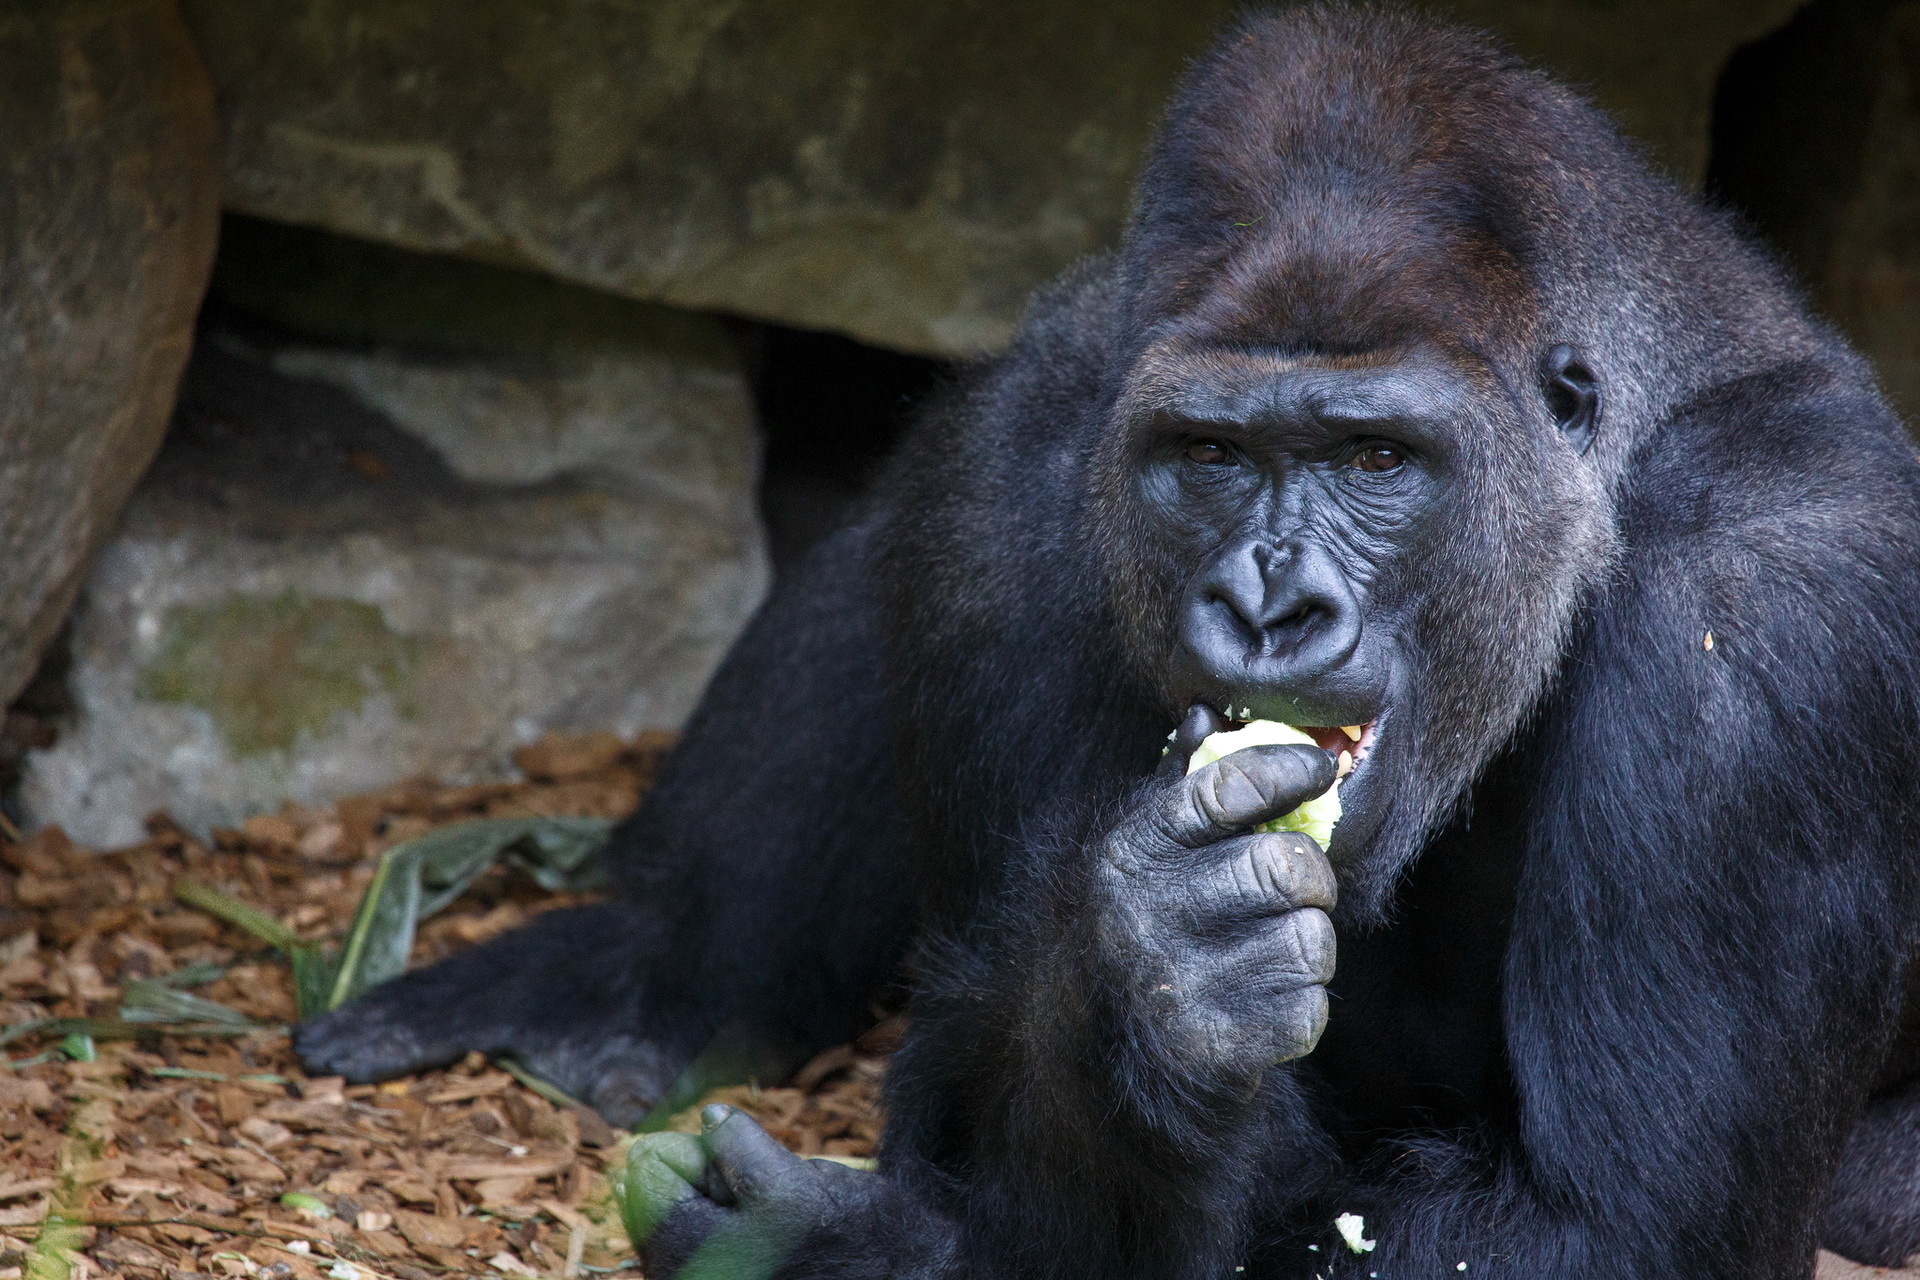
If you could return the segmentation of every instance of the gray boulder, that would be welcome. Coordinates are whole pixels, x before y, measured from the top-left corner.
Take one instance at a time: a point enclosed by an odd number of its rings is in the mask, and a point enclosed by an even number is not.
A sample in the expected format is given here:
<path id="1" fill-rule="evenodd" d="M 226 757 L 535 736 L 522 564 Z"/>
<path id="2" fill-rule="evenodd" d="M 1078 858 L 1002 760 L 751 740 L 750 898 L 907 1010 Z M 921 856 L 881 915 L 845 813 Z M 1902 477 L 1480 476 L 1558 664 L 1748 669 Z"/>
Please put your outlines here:
<path id="1" fill-rule="evenodd" d="M 1116 236 L 1148 135 L 1180 70 L 1242 6 L 1235 0 L 975 4 L 951 0 L 878 7 L 860 0 L 661 0 L 637 7 L 620 0 L 285 0 L 186 0 L 185 8 L 221 93 L 229 206 L 254 214 L 424 248 L 520 264 L 629 295 L 843 333 L 898 349 L 953 355 L 1001 346 L 1031 289 Z M 1592 88 L 1671 164 L 1696 177 L 1704 168 L 1715 78 L 1733 48 L 1783 21 L 1799 0 L 1464 0 L 1449 11 L 1507 35 L 1520 52 Z"/>
<path id="2" fill-rule="evenodd" d="M 59 822 L 81 842 L 110 846 L 138 838 L 142 816 L 161 807 L 200 830 L 295 800 L 311 803 L 422 773 L 455 780 L 501 777 L 513 748 L 551 730 L 675 728 L 765 588 L 765 556 L 754 504 L 757 446 L 747 388 L 717 324 L 494 268 L 347 249 L 344 258 L 362 261 L 360 307 L 335 316 L 372 331 L 351 342 L 297 335 L 232 313 L 206 333 L 185 380 L 175 430 L 94 567 L 75 615 L 71 680 L 78 720 L 51 749 L 31 754 L 21 794 L 35 822 Z M 252 300 L 327 328 L 328 301 L 267 283 Z M 389 340 L 427 326 L 432 307 L 466 298 L 463 323 L 442 327 L 435 344 Z M 501 314 L 554 318 L 513 348 Z M 343 273 L 314 276 L 315 287 L 338 288 Z"/>
<path id="3" fill-rule="evenodd" d="M 1803 260 L 1828 311 L 1873 360 L 1891 397 L 1912 423 L 1920 420 L 1920 2 L 1895 5 L 1868 67 L 1872 72 L 1870 105 L 1852 183 L 1834 186 L 1831 222 L 1816 225 L 1829 236 Z"/>
<path id="4" fill-rule="evenodd" d="M 0 304 L 0 701 L 11 699 L 32 675 L 40 652 L 66 615 L 87 564 L 161 440 L 188 347 L 217 232 L 219 173 L 211 90 L 174 5 L 166 0 L 49 0 L 0 6 Z"/>

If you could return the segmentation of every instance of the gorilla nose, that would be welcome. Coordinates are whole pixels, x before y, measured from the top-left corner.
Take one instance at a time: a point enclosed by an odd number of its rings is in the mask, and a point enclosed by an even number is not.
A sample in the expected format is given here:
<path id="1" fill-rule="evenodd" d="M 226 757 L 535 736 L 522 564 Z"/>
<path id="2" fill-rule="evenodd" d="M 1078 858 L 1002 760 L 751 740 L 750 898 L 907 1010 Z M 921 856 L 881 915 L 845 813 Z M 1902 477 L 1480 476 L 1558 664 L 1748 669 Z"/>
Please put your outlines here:
<path id="1" fill-rule="evenodd" d="M 1222 551 L 1201 576 L 1189 612 L 1189 640 L 1199 657 L 1219 672 L 1256 669 L 1265 680 L 1290 683 L 1310 679 L 1336 669 L 1354 653 L 1362 634 L 1361 610 L 1351 586 L 1330 555 L 1313 544 L 1297 541 L 1277 545 L 1249 540 Z"/>

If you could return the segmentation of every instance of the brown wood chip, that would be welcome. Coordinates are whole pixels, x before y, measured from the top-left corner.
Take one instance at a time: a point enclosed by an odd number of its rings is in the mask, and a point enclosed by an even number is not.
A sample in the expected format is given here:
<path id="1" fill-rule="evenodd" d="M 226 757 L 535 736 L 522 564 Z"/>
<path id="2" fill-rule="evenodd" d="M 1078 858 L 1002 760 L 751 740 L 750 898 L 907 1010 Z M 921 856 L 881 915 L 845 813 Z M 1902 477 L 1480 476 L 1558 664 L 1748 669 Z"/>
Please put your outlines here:
<path id="1" fill-rule="evenodd" d="M 99 1059 L 0 1072 L 0 1242 L 30 1240 L 43 1217 L 62 1129 L 76 1104 L 89 1097 L 114 1101 L 121 1121 L 88 1217 L 102 1229 L 86 1254 L 95 1280 L 245 1280 L 250 1259 L 255 1280 L 324 1280 L 336 1257 L 348 1260 L 366 1280 L 501 1276 L 489 1258 L 560 1280 L 573 1264 L 620 1268 L 632 1254 L 606 1201 L 605 1167 L 621 1159 L 620 1135 L 593 1111 L 556 1108 L 481 1059 L 378 1087 L 305 1077 L 280 1032 L 233 1038 L 172 1037 L 98 1044 Z M 20 846 L 1 841 L 0 1025 L 52 1016 L 113 1016 L 122 984 L 206 961 L 228 966 L 225 976 L 193 990 L 276 1025 L 294 1017 L 290 976 L 284 962 L 263 958 L 257 940 L 171 898 L 180 877 L 215 886 L 318 940 L 345 930 L 382 850 L 406 833 L 475 817 L 546 813 L 620 817 L 639 797 L 667 742 L 652 737 L 640 743 L 559 743 L 535 760 L 546 781 L 455 788 L 409 783 L 318 810 L 293 807 L 205 846 L 160 817 L 150 822 L 148 843 L 96 855 L 49 828 Z M 793 1088 L 729 1093 L 795 1149 L 872 1151 L 883 1051 L 865 1044 L 820 1055 Z M 579 898 L 545 894 L 519 875 L 491 873 L 421 930 L 412 962 L 425 963 Z M 318 1196 L 331 1217 L 307 1216 L 278 1201 L 285 1191 Z M 25 1039 L 10 1051 L 17 1058 L 52 1046 Z M 179 1068 L 218 1078 L 181 1078 Z"/>

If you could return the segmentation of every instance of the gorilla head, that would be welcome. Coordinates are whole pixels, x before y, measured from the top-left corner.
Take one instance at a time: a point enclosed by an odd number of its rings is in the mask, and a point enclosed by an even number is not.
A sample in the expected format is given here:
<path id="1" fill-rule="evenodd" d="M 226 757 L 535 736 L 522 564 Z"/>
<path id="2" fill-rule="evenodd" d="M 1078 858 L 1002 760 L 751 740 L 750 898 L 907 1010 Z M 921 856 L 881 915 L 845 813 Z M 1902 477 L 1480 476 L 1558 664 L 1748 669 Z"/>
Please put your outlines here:
<path id="1" fill-rule="evenodd" d="M 1700 357 L 1702 322 L 1670 288 L 1672 224 L 1638 242 L 1617 230 L 1622 192 L 1646 195 L 1648 216 L 1696 224 L 1703 215 L 1621 162 L 1624 149 L 1583 102 L 1471 38 L 1399 17 L 1312 12 L 1250 22 L 1199 69 L 1170 112 L 1121 261 L 1128 342 L 1113 368 L 1110 418 L 1098 435 L 1108 573 L 1134 661 L 1154 676 L 1169 714 L 1202 702 L 1234 719 L 1263 718 L 1309 727 L 1326 748 L 1354 752 L 1333 849 L 1350 917 L 1377 917 L 1395 878 L 1541 696 L 1565 651 L 1580 605 L 1616 556 L 1615 489 L 1639 437 L 1728 352 Z M 1587 160 L 1577 181 L 1557 166 Z"/>

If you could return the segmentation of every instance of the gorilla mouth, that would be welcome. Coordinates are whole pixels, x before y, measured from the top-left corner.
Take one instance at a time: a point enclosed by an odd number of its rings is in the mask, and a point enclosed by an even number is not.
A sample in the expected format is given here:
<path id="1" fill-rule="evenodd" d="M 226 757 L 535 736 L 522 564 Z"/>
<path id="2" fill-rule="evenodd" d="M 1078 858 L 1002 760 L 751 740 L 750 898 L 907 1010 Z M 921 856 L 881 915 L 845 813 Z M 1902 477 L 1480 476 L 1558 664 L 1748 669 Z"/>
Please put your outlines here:
<path id="1" fill-rule="evenodd" d="M 1366 759 L 1375 741 L 1377 720 L 1369 720 L 1363 724 L 1348 726 L 1315 726 L 1299 725 L 1291 726 L 1312 738 L 1319 747 L 1335 755 L 1338 762 L 1337 777 L 1343 779 L 1355 771 Z M 1247 720 L 1236 720 L 1228 716 L 1228 727 L 1235 730 L 1246 727 Z"/>

